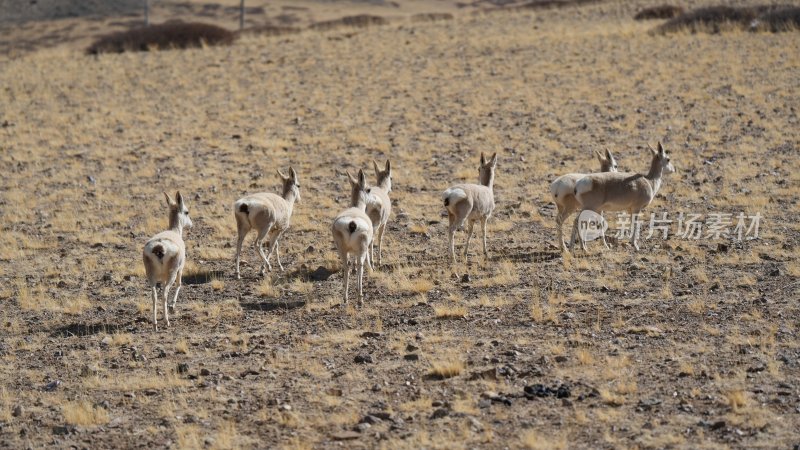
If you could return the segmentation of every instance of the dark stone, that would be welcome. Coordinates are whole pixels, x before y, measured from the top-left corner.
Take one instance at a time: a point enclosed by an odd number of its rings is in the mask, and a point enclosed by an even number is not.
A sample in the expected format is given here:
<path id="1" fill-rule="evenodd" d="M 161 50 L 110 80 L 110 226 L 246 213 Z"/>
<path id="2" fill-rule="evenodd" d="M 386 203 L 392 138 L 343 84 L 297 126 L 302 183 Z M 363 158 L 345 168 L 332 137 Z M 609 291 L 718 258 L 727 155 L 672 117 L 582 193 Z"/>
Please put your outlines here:
<path id="1" fill-rule="evenodd" d="M 408 354 L 404 355 L 404 359 L 408 361 L 418 361 L 419 359 L 419 355 L 417 354 L 415 354 L 411 353 L 413 354 Z"/>
<path id="2" fill-rule="evenodd" d="M 371 354 L 359 354 L 354 358 L 354 362 L 357 363 L 361 364 L 374 363 L 374 360 Z"/>
<path id="3" fill-rule="evenodd" d="M 433 412 L 430 418 L 433 420 L 445 417 L 449 415 L 449 411 L 448 410 L 443 408 L 439 408 Z"/>
<path id="4" fill-rule="evenodd" d="M 335 273 L 320 265 L 318 268 L 309 274 L 309 278 L 314 281 L 326 281 Z"/>
<path id="5" fill-rule="evenodd" d="M 179 363 L 177 367 L 177 372 L 180 374 L 184 374 L 188 372 L 189 370 L 188 364 L 184 363 Z"/>

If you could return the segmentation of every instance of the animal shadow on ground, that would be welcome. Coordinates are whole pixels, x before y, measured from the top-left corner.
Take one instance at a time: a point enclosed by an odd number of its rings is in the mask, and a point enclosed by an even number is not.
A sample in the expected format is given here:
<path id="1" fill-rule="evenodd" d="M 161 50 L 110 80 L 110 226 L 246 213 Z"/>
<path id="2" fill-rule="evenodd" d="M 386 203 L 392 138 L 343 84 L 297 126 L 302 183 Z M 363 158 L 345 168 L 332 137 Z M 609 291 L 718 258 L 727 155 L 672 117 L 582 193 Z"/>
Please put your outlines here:
<path id="1" fill-rule="evenodd" d="M 182 283 L 189 285 L 193 285 L 209 283 L 215 279 L 223 278 L 224 272 L 220 270 L 212 270 L 210 271 L 204 271 L 182 277 Z"/>
<path id="2" fill-rule="evenodd" d="M 54 338 L 79 337 L 91 336 L 102 333 L 108 334 L 112 334 L 122 329 L 126 328 L 129 324 L 99 323 L 90 324 L 86 323 L 72 323 L 55 329 L 52 331 L 50 336 Z"/>

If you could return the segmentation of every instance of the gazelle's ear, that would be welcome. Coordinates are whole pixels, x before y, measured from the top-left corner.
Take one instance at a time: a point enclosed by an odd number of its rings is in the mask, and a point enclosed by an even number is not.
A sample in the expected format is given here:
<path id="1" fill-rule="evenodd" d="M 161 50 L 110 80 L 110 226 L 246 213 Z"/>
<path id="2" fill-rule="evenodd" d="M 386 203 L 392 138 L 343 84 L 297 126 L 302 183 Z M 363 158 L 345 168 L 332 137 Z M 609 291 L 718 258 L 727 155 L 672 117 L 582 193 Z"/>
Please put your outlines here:
<path id="1" fill-rule="evenodd" d="M 665 152 L 664 148 L 661 142 L 659 141 L 657 145 L 658 145 L 658 150 L 659 154 L 663 155 Z"/>
<path id="2" fill-rule="evenodd" d="M 173 206 L 175 203 L 166 192 L 163 192 L 164 195 L 167 202 L 168 206 Z"/>
<path id="3" fill-rule="evenodd" d="M 490 161 L 490 165 L 494 167 L 497 163 L 497 153 L 495 152 L 492 156 L 492 157 Z"/>
<path id="4" fill-rule="evenodd" d="M 612 154 L 609 149 L 606 148 L 605 150 L 605 154 L 607 159 L 612 160 L 614 159 Z"/>
<path id="5" fill-rule="evenodd" d="M 293 181 L 297 181 L 298 180 L 296 171 L 292 168 L 294 167 L 290 167 L 290 172 L 291 178 Z"/>
<path id="6" fill-rule="evenodd" d="M 366 177 L 362 169 L 359 169 L 358 178 L 358 184 L 361 189 L 365 189 L 366 187 Z"/>
<path id="7" fill-rule="evenodd" d="M 282 180 L 285 180 L 289 178 L 284 174 L 282 173 L 280 169 L 276 169 L 276 171 Z"/>
<path id="8" fill-rule="evenodd" d="M 178 191 L 177 191 L 175 196 L 176 202 L 179 205 L 183 207 L 184 206 L 185 206 L 184 200 L 180 192 Z"/>
<path id="9" fill-rule="evenodd" d="M 594 149 L 594 153 L 596 154 L 597 159 L 601 162 L 603 162 L 605 158 L 603 156 L 599 151 L 595 150 Z"/>
<path id="10" fill-rule="evenodd" d="M 391 173 L 391 167 L 390 160 L 387 159 L 385 167 L 385 171 L 389 173 Z"/>
<path id="11" fill-rule="evenodd" d="M 378 165 L 377 163 L 374 159 L 372 160 L 374 169 L 376 176 L 379 176 L 380 174 L 380 170 Z"/>
<path id="12" fill-rule="evenodd" d="M 347 176 L 349 181 L 352 185 L 356 185 L 358 184 L 358 180 L 354 177 L 351 175 L 349 171 L 346 171 Z"/>
<path id="13" fill-rule="evenodd" d="M 480 160 L 480 165 L 485 167 L 486 163 L 483 151 L 482 153 L 481 151 Z"/>
<path id="14" fill-rule="evenodd" d="M 648 142 L 647 145 L 648 148 L 651 154 L 654 156 L 658 153 Z"/>

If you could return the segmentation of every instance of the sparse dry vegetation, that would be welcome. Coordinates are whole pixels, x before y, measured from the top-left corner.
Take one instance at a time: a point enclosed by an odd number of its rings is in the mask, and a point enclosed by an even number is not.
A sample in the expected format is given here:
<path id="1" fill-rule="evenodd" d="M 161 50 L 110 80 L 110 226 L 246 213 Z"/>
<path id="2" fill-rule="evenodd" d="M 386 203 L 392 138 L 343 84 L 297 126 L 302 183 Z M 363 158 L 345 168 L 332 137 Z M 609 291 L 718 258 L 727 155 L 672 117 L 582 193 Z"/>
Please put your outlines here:
<path id="1" fill-rule="evenodd" d="M 0 360 L 0 445 L 13 448 L 123 448 L 132 446 L 198 448 L 453 448 L 620 448 L 792 448 L 800 421 L 796 411 L 800 264 L 797 163 L 799 42 L 796 33 L 731 32 L 721 36 L 678 32 L 666 37 L 647 33 L 656 24 L 633 21 L 634 13 L 663 1 L 535 2 L 498 0 L 459 8 L 448 1 L 415 6 L 400 0 L 397 7 L 364 3 L 334 12 L 343 3 L 274 1 L 251 13 L 246 26 L 265 31 L 245 33 L 229 46 L 170 52 L 83 55 L 89 37 L 137 24 L 75 18 L 2 28 L 0 44 L 60 26 L 64 40 L 51 49 L 0 51 Z M 641 252 L 633 253 L 624 239 L 610 239 L 611 251 L 592 241 L 589 252 L 561 256 L 553 245 L 554 213 L 546 185 L 559 174 L 594 170 L 593 149 L 610 147 L 624 170 L 643 170 L 647 163 L 645 143 L 662 139 L 677 168 L 648 209 L 676 220 L 678 212 L 723 213 L 762 214 L 760 239 L 643 237 Z M 393 207 L 381 268 L 365 273 L 366 305 L 342 305 L 340 264 L 329 238 L 331 214 L 348 203 L 343 172 L 390 158 L 394 166 Z M 280 248 L 284 269 L 257 276 L 260 260 L 247 239 L 241 281 L 234 278 L 235 227 L 230 204 L 245 193 L 279 190 L 274 168 L 292 166 L 299 172 L 303 192 Z M 195 224 L 186 234 L 188 264 L 170 328 L 153 334 L 141 258 L 143 241 L 165 227 L 162 190 L 184 192 Z M 473 236 L 471 262 L 453 269 L 448 263 L 441 191 L 453 182 L 478 181 L 474 163 L 480 151 L 498 152 L 497 206 L 489 225 L 489 261 L 483 261 L 480 241 Z M 203 4 L 152 2 L 159 22 L 172 10 L 194 21 L 212 13 L 232 19 L 239 2 Z M 309 24 L 362 14 L 384 17 L 386 25 L 315 30 Z M 702 1 L 691 6 L 751 7 L 758 4 Z M 423 20 L 413 14 L 452 14 Z M 236 22 L 216 22 L 231 30 Z"/>
<path id="2" fill-rule="evenodd" d="M 207 46 L 230 45 L 236 37 L 234 33 L 212 24 L 196 23 L 169 22 L 162 24 L 113 33 L 98 39 L 86 50 L 90 54 L 113 53 L 120 53 L 128 51 L 148 51 L 193 48 Z"/>

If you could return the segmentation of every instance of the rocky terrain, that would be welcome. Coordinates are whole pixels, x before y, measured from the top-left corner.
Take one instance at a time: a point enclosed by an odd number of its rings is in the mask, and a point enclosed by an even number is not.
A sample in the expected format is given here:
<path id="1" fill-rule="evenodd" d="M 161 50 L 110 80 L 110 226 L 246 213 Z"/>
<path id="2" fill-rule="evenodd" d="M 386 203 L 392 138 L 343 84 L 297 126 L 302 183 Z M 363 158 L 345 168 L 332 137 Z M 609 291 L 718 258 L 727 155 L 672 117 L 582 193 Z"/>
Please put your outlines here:
<path id="1" fill-rule="evenodd" d="M 800 443 L 800 368 L 798 179 L 800 41 L 797 33 L 647 34 L 658 22 L 632 20 L 644 2 L 609 1 L 577 7 L 454 14 L 453 20 L 420 22 L 397 20 L 381 26 L 304 31 L 282 36 L 244 35 L 230 47 L 89 56 L 73 41 L 6 57 L 0 70 L 0 447 L 297 448 L 792 448 Z M 548 184 L 561 173 L 598 170 L 593 150 L 611 149 L 623 170 L 646 171 L 647 145 L 662 141 L 676 167 L 646 211 L 639 253 L 623 239 L 611 239 L 612 250 L 590 241 L 588 251 L 562 256 L 554 244 L 555 211 Z M 331 220 L 348 203 L 349 187 L 345 173 L 364 168 L 373 182 L 372 161 L 393 163 L 393 214 L 384 243 L 384 266 L 366 275 L 366 305 L 342 304 L 342 277 L 330 234 Z M 258 277 L 259 262 L 248 237 L 239 281 L 234 272 L 235 223 L 231 204 L 245 193 L 278 190 L 277 168 L 299 174 L 302 196 L 281 247 L 285 270 Z M 167 225 L 163 191 L 184 193 L 195 225 L 185 233 L 189 263 L 171 327 L 154 332 L 140 251 L 147 239 Z M 455 182 L 476 182 L 479 153 L 498 153 L 495 213 L 489 223 L 489 261 L 482 261 L 479 239 L 472 239 L 469 265 L 449 266 L 441 192 Z M 651 213 L 671 219 L 668 238 L 649 233 Z M 624 225 L 615 214 L 606 214 L 615 230 Z M 686 229 L 691 213 L 701 236 Z"/>

